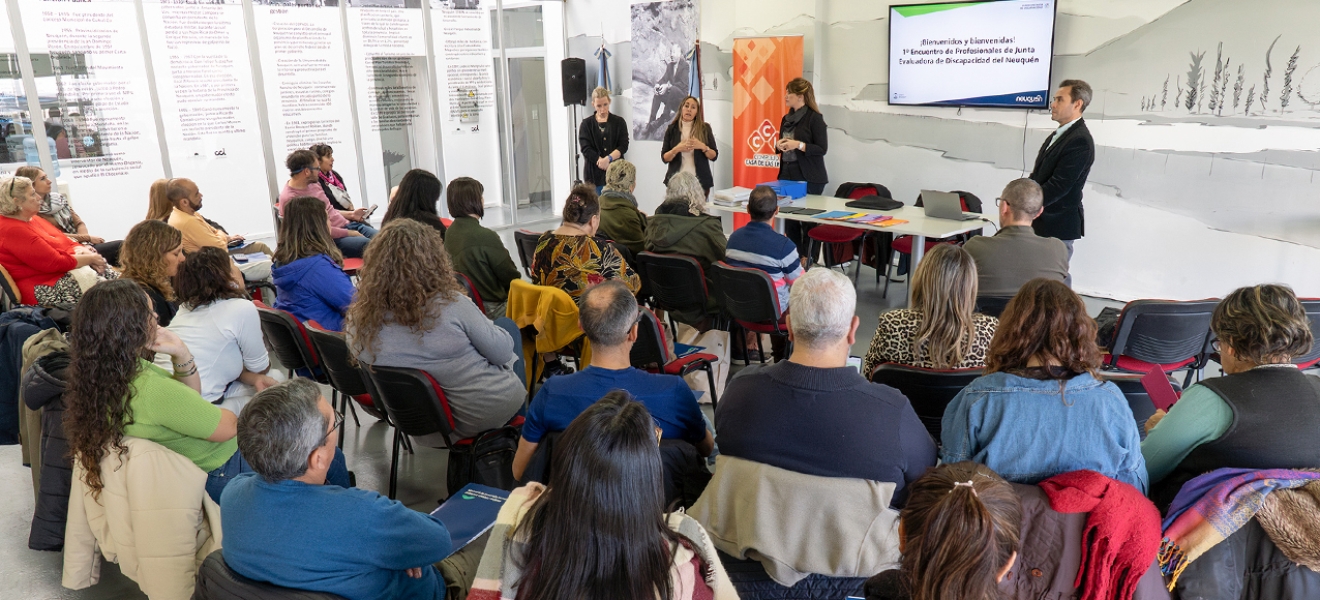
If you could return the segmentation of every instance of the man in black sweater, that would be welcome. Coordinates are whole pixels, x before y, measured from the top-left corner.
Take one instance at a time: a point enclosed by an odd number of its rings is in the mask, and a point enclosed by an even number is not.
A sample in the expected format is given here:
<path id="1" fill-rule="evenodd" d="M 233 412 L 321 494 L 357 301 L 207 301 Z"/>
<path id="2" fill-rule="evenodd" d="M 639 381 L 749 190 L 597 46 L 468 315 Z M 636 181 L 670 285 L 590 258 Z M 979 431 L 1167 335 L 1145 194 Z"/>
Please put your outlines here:
<path id="1" fill-rule="evenodd" d="M 793 351 L 788 360 L 763 367 L 748 367 L 732 380 L 720 400 L 715 416 L 718 446 L 724 454 L 814 476 L 856 478 L 896 484 L 893 506 L 901 506 L 906 496 L 905 487 L 936 463 L 936 446 L 906 398 L 894 388 L 869 382 L 847 363 L 860 320 L 855 315 L 856 291 L 848 277 L 828 269 L 812 269 L 796 281 L 790 291 L 791 314 L 787 318 Z"/>
<path id="2" fill-rule="evenodd" d="M 1064 242 L 1070 260 L 1073 252 L 1073 241 L 1084 236 L 1084 215 L 1082 203 L 1082 192 L 1095 157 L 1094 143 L 1082 115 L 1092 99 L 1092 89 L 1085 81 L 1069 79 L 1062 82 L 1051 103 L 1051 118 L 1060 125 L 1045 141 L 1041 147 L 1029 178 L 1037 182 L 1042 188 L 1044 211 L 1032 224 L 1037 236 L 1058 238 Z"/>

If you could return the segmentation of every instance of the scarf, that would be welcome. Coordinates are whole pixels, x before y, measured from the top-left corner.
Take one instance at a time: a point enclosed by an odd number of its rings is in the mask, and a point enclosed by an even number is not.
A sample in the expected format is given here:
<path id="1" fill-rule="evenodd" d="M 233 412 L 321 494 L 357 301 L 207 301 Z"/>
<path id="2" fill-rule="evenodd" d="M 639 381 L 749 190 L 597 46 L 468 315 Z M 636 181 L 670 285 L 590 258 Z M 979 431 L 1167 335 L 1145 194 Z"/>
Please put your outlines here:
<path id="1" fill-rule="evenodd" d="M 796 129 L 798 125 L 805 117 L 810 110 L 808 107 L 804 106 L 789 113 L 784 117 L 781 129 L 780 138 L 783 139 L 784 132 L 790 132 Z M 781 161 L 786 162 L 796 162 L 799 158 L 796 150 L 781 152 Z M 795 134 L 793 139 L 798 139 Z"/>
<path id="2" fill-rule="evenodd" d="M 52 191 L 41 200 L 39 213 L 54 219 L 59 229 L 66 233 L 76 233 L 77 229 L 73 222 L 71 208 L 66 198 L 58 192 Z"/>
<path id="3" fill-rule="evenodd" d="M 1160 546 L 1159 559 L 1162 573 L 1170 578 L 1168 589 L 1173 590 L 1178 578 L 1186 566 L 1235 532 L 1257 515 L 1271 493 L 1278 490 L 1297 488 L 1320 479 L 1320 472 L 1280 469 L 1261 470 L 1222 468 L 1196 477 L 1184 484 L 1176 496 L 1163 523 L 1164 536 Z"/>
<path id="4" fill-rule="evenodd" d="M 1111 479 L 1093 471 L 1083 470 L 1057 475 L 1038 484 L 1049 498 L 1052 510 L 1062 513 L 1089 512 L 1084 528 L 1081 564 L 1075 584 L 1082 592 L 1081 600 L 1132 600 L 1138 582 L 1148 569 L 1160 548 L 1159 512 L 1152 502 L 1133 486 Z"/>
<path id="5" fill-rule="evenodd" d="M 332 186 L 344 191 L 346 187 L 342 180 L 332 171 L 321 171 L 320 175 L 320 179 Z"/>

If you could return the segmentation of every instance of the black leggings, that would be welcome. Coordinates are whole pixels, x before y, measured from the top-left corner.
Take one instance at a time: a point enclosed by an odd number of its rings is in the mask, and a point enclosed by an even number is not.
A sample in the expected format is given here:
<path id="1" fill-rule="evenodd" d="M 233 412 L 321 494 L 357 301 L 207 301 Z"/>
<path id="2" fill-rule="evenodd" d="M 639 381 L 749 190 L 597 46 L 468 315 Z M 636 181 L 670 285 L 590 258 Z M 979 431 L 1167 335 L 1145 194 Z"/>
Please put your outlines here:
<path id="1" fill-rule="evenodd" d="M 807 233 L 817 225 L 795 220 L 784 219 L 784 232 L 787 237 L 796 244 L 798 250 L 799 256 L 806 257 L 810 246 L 810 239 Z M 807 183 L 807 195 L 820 195 L 824 192 L 825 183 Z"/>

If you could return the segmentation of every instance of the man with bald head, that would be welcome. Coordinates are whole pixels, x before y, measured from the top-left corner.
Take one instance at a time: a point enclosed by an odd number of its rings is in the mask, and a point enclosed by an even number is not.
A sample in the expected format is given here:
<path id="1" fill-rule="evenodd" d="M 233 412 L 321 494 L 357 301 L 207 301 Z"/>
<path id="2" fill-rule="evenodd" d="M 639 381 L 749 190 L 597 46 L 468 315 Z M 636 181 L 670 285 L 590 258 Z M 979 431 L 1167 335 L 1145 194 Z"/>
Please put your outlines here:
<path id="1" fill-rule="evenodd" d="M 1033 221 L 1044 212 L 1042 187 L 1031 179 L 1023 178 L 1010 182 L 996 201 L 999 213 L 999 231 L 993 236 L 974 236 L 964 246 L 977 265 L 979 280 L 979 297 L 1008 298 L 1014 296 L 1024 283 L 1038 277 L 1056 279 L 1070 284 L 1069 267 L 1069 254 L 1064 242 L 1052 237 L 1040 237 L 1033 229 Z"/>
<path id="2" fill-rule="evenodd" d="M 204 246 L 216 247 L 228 251 L 228 246 L 231 242 L 244 241 L 241 235 L 229 235 L 219 229 L 198 212 L 202 206 L 203 196 L 196 183 L 186 178 L 171 179 L 166 190 L 167 197 L 174 207 L 167 222 L 182 233 L 184 253 L 191 253 Z M 248 261 L 237 266 L 246 281 L 261 281 L 270 279 L 271 263 L 268 259 L 263 261 Z M 241 254 L 261 253 L 271 256 L 272 252 L 266 245 L 259 242 L 253 242 L 242 247 Z"/>
<path id="3" fill-rule="evenodd" d="M 675 375 L 654 374 L 631 367 L 630 350 L 638 338 L 639 306 L 631 291 L 621 281 L 609 280 L 589 288 L 580 298 L 580 324 L 591 345 L 591 361 L 588 367 L 577 373 L 552 377 L 546 380 L 530 404 L 513 464 L 513 475 L 520 480 L 544 434 L 563 431 L 574 418 L 610 391 L 625 390 L 635 399 L 644 404 L 662 431 L 662 439 L 680 439 L 691 443 L 702 456 L 709 456 L 714 448 L 714 440 L 707 428 L 695 395 L 682 378 Z"/>

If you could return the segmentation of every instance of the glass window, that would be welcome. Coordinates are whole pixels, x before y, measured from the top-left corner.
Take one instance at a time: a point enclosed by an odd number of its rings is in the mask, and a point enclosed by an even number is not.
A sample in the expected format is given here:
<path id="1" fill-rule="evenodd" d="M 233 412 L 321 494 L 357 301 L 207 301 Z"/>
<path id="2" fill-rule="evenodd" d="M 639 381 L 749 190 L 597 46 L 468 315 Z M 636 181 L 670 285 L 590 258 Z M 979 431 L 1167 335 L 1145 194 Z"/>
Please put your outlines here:
<path id="1" fill-rule="evenodd" d="M 503 10 L 506 48 L 516 48 L 539 47 L 544 45 L 544 36 L 542 22 L 542 8 L 537 5 L 517 8 L 507 8 Z M 498 11 L 492 10 L 492 32 L 498 31 L 498 23 L 495 19 Z M 498 35 L 492 35 L 492 48 L 498 49 Z"/>

